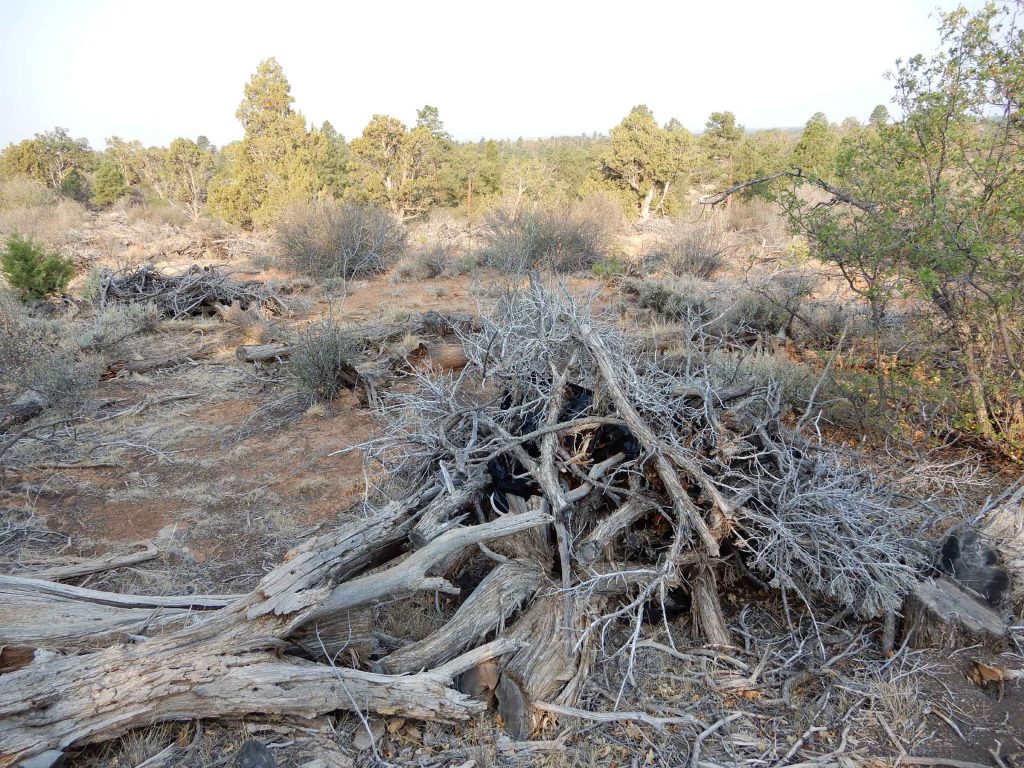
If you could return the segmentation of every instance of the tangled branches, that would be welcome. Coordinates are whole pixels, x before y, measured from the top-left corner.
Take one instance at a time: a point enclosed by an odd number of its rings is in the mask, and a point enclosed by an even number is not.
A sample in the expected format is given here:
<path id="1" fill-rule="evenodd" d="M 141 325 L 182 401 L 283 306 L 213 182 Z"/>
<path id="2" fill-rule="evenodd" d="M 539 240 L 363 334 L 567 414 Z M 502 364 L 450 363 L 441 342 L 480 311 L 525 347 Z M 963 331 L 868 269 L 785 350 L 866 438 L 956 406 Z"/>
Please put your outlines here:
<path id="1" fill-rule="evenodd" d="M 507 495 L 536 501 L 562 519 L 567 529 L 572 590 L 606 591 L 609 584 L 627 584 L 644 599 L 629 603 L 637 610 L 644 601 L 712 566 L 724 552 L 733 552 L 771 585 L 808 603 L 825 599 L 869 617 L 895 610 L 923 562 L 909 535 L 918 511 L 888 492 L 884 481 L 850 458 L 785 426 L 778 417 L 777 388 L 771 383 L 734 382 L 724 387 L 702 344 L 670 366 L 644 354 L 626 332 L 594 317 L 589 304 L 534 281 L 528 291 L 507 294 L 483 319 L 481 331 L 463 336 L 471 365 L 458 374 L 422 375 L 414 391 L 388 395 L 384 409 L 388 435 L 369 448 L 402 482 L 417 483 L 436 476 L 453 488 L 483 477 L 480 509 L 499 515 L 509 508 Z M 467 514 L 438 523 L 439 530 L 464 522 Z"/>
<path id="2" fill-rule="evenodd" d="M 178 275 L 167 274 L 150 265 L 146 265 L 134 270 L 113 271 L 105 268 L 101 273 L 96 293 L 97 306 L 104 307 L 120 304 L 149 303 L 157 307 L 162 315 L 173 318 L 214 312 L 217 306 L 230 306 L 236 303 L 243 311 L 255 306 L 276 314 L 285 309 L 284 304 L 264 282 L 253 280 L 235 283 L 228 274 L 217 271 L 214 267 L 193 265 L 185 273 Z"/>

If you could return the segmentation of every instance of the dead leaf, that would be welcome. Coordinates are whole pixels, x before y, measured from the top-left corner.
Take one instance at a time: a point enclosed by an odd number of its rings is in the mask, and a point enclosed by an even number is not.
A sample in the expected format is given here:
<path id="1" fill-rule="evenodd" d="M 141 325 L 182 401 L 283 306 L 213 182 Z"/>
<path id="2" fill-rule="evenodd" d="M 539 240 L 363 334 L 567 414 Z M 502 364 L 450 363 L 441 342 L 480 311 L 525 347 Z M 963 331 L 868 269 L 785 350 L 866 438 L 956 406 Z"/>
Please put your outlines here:
<path id="1" fill-rule="evenodd" d="M 383 721 L 375 718 L 371 718 L 364 724 L 360 724 L 353 737 L 353 747 L 360 751 L 369 750 L 382 738 L 386 729 Z"/>

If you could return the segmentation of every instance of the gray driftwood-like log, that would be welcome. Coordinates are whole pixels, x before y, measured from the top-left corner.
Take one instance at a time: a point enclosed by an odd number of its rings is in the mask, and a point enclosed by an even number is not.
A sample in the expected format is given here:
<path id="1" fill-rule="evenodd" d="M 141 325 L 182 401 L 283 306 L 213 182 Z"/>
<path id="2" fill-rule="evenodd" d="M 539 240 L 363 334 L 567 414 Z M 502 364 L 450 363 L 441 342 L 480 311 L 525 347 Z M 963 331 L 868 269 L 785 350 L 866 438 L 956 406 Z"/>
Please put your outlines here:
<path id="1" fill-rule="evenodd" d="M 465 508 L 479 496 L 486 484 L 486 479 L 483 473 L 476 473 L 451 493 L 433 503 L 427 505 L 417 522 L 410 532 L 409 538 L 414 547 L 422 547 L 445 532 L 457 526 L 464 519 Z"/>
<path id="2" fill-rule="evenodd" d="M 43 412 L 46 404 L 42 394 L 29 390 L 22 393 L 9 405 L 0 412 L 0 429 L 5 429 L 25 423 Z"/>
<path id="3" fill-rule="evenodd" d="M 538 589 L 545 575 L 543 567 L 538 562 L 527 560 L 514 560 L 498 565 L 490 572 L 460 607 L 454 616 L 439 630 L 381 659 L 377 664 L 380 671 L 391 674 L 409 673 L 431 668 L 456 656 L 466 649 L 481 642 L 491 632 L 504 629 L 504 624 Z"/>
<path id="4" fill-rule="evenodd" d="M 45 568 L 33 569 L 21 572 L 17 575 L 23 578 L 39 579 L 53 581 L 61 581 L 150 561 L 159 556 L 159 550 L 151 541 L 139 542 L 143 549 L 131 553 L 107 555 L 95 558 L 79 559 L 75 562 L 70 564 Z"/>
<path id="5" fill-rule="evenodd" d="M 201 359 L 210 355 L 218 348 L 219 344 L 207 344 L 202 346 L 168 355 L 138 360 L 128 360 L 116 361 L 108 365 L 101 378 L 108 379 L 123 373 L 145 373 L 174 367 L 195 360 Z"/>
<path id="6" fill-rule="evenodd" d="M 576 673 L 578 660 L 575 654 L 570 656 L 564 637 L 561 619 L 564 614 L 562 598 L 556 595 L 544 595 L 535 600 L 528 612 L 513 627 L 507 636 L 521 641 L 524 645 L 504 666 L 495 692 L 498 704 L 498 711 L 508 732 L 517 738 L 527 738 L 534 731 L 536 714 L 532 702 L 547 700 L 557 695 Z"/>
<path id="7" fill-rule="evenodd" d="M 90 648 L 128 641 L 132 636 L 179 626 L 196 611 L 213 610 L 226 606 L 238 596 L 206 596 L 182 597 L 122 595 L 85 589 L 43 580 L 0 575 L 0 646 L 76 648 Z"/>
<path id="8" fill-rule="evenodd" d="M 291 345 L 276 343 L 267 343 L 269 344 L 247 345 L 240 346 L 236 349 L 235 356 L 239 361 L 252 363 L 257 362 L 265 362 L 284 359 L 290 356 L 292 349 Z"/>
<path id="9" fill-rule="evenodd" d="M 449 531 L 412 555 L 369 577 L 362 573 L 391 559 L 423 502 L 434 490 L 431 486 L 391 504 L 373 516 L 307 541 L 297 548 L 250 593 L 195 624 L 135 645 L 115 645 L 87 655 L 40 660 L 5 676 L 0 691 L 0 766 L 14 765 L 35 754 L 115 737 L 134 727 L 168 720 L 239 716 L 253 712 L 310 716 L 337 709 L 360 709 L 444 721 L 464 719 L 484 706 L 450 687 L 456 676 L 490 658 L 516 650 L 516 638 L 501 638 L 427 672 L 403 678 L 278 657 L 267 650 L 288 648 L 290 636 L 322 619 L 420 589 L 456 591 L 446 580 L 428 571 L 455 551 L 550 522 L 540 511 L 505 517 L 483 525 Z M 50 588 L 64 586 L 39 581 Z"/>
<path id="10" fill-rule="evenodd" d="M 980 644 L 996 652 L 1004 650 L 1009 642 L 1008 628 L 998 612 L 978 597 L 948 578 L 922 580 L 906 598 L 903 609 L 903 634 L 914 648 L 938 647 L 945 649 L 958 649 Z"/>
<path id="11" fill-rule="evenodd" d="M 579 560 L 586 564 L 593 564 L 602 558 L 605 549 L 610 546 L 617 536 L 650 511 L 657 507 L 653 502 L 643 499 L 636 499 L 628 501 L 611 514 L 601 520 L 581 544 L 578 551 Z"/>

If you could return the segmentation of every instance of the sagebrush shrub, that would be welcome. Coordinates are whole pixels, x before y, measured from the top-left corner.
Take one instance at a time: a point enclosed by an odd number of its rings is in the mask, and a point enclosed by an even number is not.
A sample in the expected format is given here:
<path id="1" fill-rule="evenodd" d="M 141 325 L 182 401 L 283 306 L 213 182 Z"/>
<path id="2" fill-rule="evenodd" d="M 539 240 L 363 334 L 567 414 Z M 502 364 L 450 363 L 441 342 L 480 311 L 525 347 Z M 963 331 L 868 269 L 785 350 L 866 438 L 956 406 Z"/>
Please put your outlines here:
<path id="1" fill-rule="evenodd" d="M 406 234 L 402 224 L 382 208 L 356 204 L 320 201 L 292 209 L 277 228 L 277 237 L 283 261 L 293 270 L 317 279 L 336 278 L 349 279 L 386 271 L 400 256 L 405 249 Z"/>
<path id="2" fill-rule="evenodd" d="M 57 252 L 49 252 L 38 245 L 30 238 L 24 238 L 16 233 L 7 238 L 4 249 L 0 254 L 0 267 L 10 286 L 24 297 L 40 298 L 47 295 L 64 291 L 73 276 L 74 268 L 72 259 L 61 257 Z"/>
<path id="3" fill-rule="evenodd" d="M 655 265 L 662 267 L 676 276 L 692 276 L 706 279 L 710 278 L 723 268 L 728 245 L 716 227 L 711 223 L 703 223 L 698 225 L 678 224 L 654 246 L 648 252 L 646 258 Z"/>
<path id="4" fill-rule="evenodd" d="M 359 349 L 352 336 L 331 320 L 324 320 L 305 329 L 297 338 L 290 355 L 290 367 L 302 390 L 316 400 L 327 402 L 338 396 L 342 390 L 353 385 L 355 372 L 354 361 Z"/>
<path id="5" fill-rule="evenodd" d="M 0 390 L 8 394 L 34 393 L 47 407 L 69 411 L 74 410 L 85 400 L 87 393 L 95 384 L 103 365 L 100 359 L 82 350 L 68 334 L 68 327 L 60 321 L 32 318 L 27 312 L 25 306 L 4 291 L 0 291 Z"/>
<path id="6" fill-rule="evenodd" d="M 557 210 L 528 210 L 516 212 L 506 209 L 498 209 L 489 214 L 485 222 L 483 257 L 484 264 L 509 274 L 521 274 L 532 268 L 548 269 L 560 273 L 572 273 L 590 269 L 609 255 L 613 234 L 606 211 L 592 205 L 579 204 L 569 209 Z"/>

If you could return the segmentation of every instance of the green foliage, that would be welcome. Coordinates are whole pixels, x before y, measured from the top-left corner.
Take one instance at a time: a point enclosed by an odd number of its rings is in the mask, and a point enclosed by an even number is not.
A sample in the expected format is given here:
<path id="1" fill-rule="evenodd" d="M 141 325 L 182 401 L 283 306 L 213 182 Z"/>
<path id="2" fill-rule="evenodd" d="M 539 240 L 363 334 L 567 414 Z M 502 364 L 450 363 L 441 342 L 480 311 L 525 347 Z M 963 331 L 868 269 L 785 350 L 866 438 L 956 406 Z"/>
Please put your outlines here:
<path id="1" fill-rule="evenodd" d="M 1024 376 L 1013 338 L 1024 303 L 1024 122 L 1020 111 L 1024 66 L 1024 36 L 1012 11 L 990 3 L 973 13 L 961 8 L 941 17 L 942 48 L 931 57 L 917 56 L 898 62 L 893 78 L 902 119 L 884 126 L 878 114 L 872 128 L 843 139 L 837 157 L 837 179 L 844 185 L 842 204 L 806 207 L 795 193 L 787 203 L 794 225 L 806 235 L 816 255 L 837 265 L 852 288 L 866 298 L 877 334 L 892 298 L 910 295 L 930 305 L 942 334 L 962 368 L 971 406 L 961 423 L 987 439 L 1008 438 L 1022 419 L 1020 398 L 1008 397 L 999 382 L 1008 376 Z M 879 373 L 880 401 L 884 401 L 885 382 Z"/>
<path id="2" fill-rule="evenodd" d="M 868 121 L 869 125 L 877 129 L 885 127 L 890 121 L 891 117 L 886 105 L 879 104 L 872 110 Z"/>
<path id="3" fill-rule="evenodd" d="M 601 158 L 605 176 L 634 195 L 636 208 L 641 220 L 647 220 L 654 211 L 663 209 L 672 184 L 687 174 L 692 164 L 692 137 L 678 121 L 672 120 L 665 129 L 660 127 L 648 107 L 640 105 L 633 108 L 620 124 L 611 130 L 610 147 Z"/>
<path id="4" fill-rule="evenodd" d="M 57 252 L 47 252 L 36 244 L 33 240 L 24 238 L 17 234 L 13 234 L 6 239 L 4 251 L 0 252 L 0 267 L 10 286 L 24 297 L 40 298 L 49 294 L 63 292 L 73 275 L 74 267 L 72 260 L 63 258 Z"/>
<path id="5" fill-rule="evenodd" d="M 752 180 L 765 177 L 783 170 L 789 165 L 790 141 L 786 134 L 779 130 L 756 131 L 744 138 L 736 148 L 734 162 L 735 178 L 740 181 Z M 744 198 L 762 197 L 770 199 L 778 187 L 778 183 L 754 185 L 741 193 Z"/>
<path id="6" fill-rule="evenodd" d="M 315 167 L 317 171 L 321 190 L 328 195 L 335 198 L 342 198 L 347 181 L 347 170 L 349 154 L 349 148 L 343 136 L 338 133 L 329 121 L 324 121 L 320 129 L 313 131 L 311 137 L 315 159 Z"/>
<path id="7" fill-rule="evenodd" d="M 6 175 L 25 175 L 43 182 L 52 189 L 80 192 L 83 184 L 69 181 L 68 176 L 75 173 L 80 180 L 91 169 L 94 154 L 85 138 L 73 139 L 65 128 L 59 128 L 38 134 L 32 139 L 25 140 L 16 145 L 9 145 L 0 157 L 0 167 Z M 83 197 L 67 194 L 76 200 Z"/>
<path id="8" fill-rule="evenodd" d="M 699 141 L 701 153 L 701 177 L 704 182 L 729 187 L 736 181 L 735 160 L 745 133 L 744 127 L 738 123 L 735 115 L 729 111 L 711 113 Z"/>
<path id="9" fill-rule="evenodd" d="M 404 251 L 406 234 L 403 226 L 386 211 L 378 207 L 350 202 L 318 201 L 291 209 L 278 226 L 277 237 L 283 260 L 293 270 L 317 279 L 340 278 L 347 279 L 386 271 Z"/>
<path id="10" fill-rule="evenodd" d="M 87 201 L 90 195 L 89 182 L 77 169 L 71 169 L 64 177 L 60 183 L 58 188 L 61 195 L 68 198 L 79 202 L 83 202 Z"/>
<path id="11" fill-rule="evenodd" d="M 401 221 L 419 216 L 436 201 L 439 171 L 443 150 L 442 138 L 434 132 L 442 130 L 435 111 L 426 115 L 427 122 L 410 130 L 397 118 L 376 114 L 360 136 L 352 141 L 349 168 L 350 187 L 345 191 L 348 198 L 383 206 Z"/>
<path id="12" fill-rule="evenodd" d="M 244 90 L 244 97 L 236 113 L 245 130 L 245 137 L 241 142 L 230 146 L 224 152 L 224 167 L 211 181 L 209 187 L 209 205 L 218 216 L 244 227 L 269 224 L 290 206 L 310 200 L 322 186 L 315 164 L 317 157 L 316 137 L 307 132 L 304 116 L 293 110 L 289 83 L 277 61 L 271 58 L 261 62 Z"/>
<path id="13" fill-rule="evenodd" d="M 127 184 L 118 164 L 112 159 L 106 159 L 100 163 L 95 174 L 92 186 L 92 201 L 95 206 L 105 207 L 119 200 L 128 190 Z"/>
<path id="14" fill-rule="evenodd" d="M 600 279 L 608 280 L 627 273 L 628 267 L 617 255 L 613 254 L 612 255 L 593 264 L 591 271 L 594 276 Z"/>
<path id="15" fill-rule="evenodd" d="M 207 200 L 209 188 L 216 166 L 216 156 L 208 142 L 202 143 L 184 138 L 178 138 L 172 141 L 168 149 L 163 153 L 159 163 L 151 170 L 152 178 L 161 196 L 170 203 L 189 214 L 194 220 L 199 218 Z"/>
<path id="16" fill-rule="evenodd" d="M 791 163 L 810 175 L 821 178 L 830 178 L 834 175 L 840 138 L 837 129 L 830 124 L 824 113 L 818 112 L 809 119 L 793 150 Z"/>

